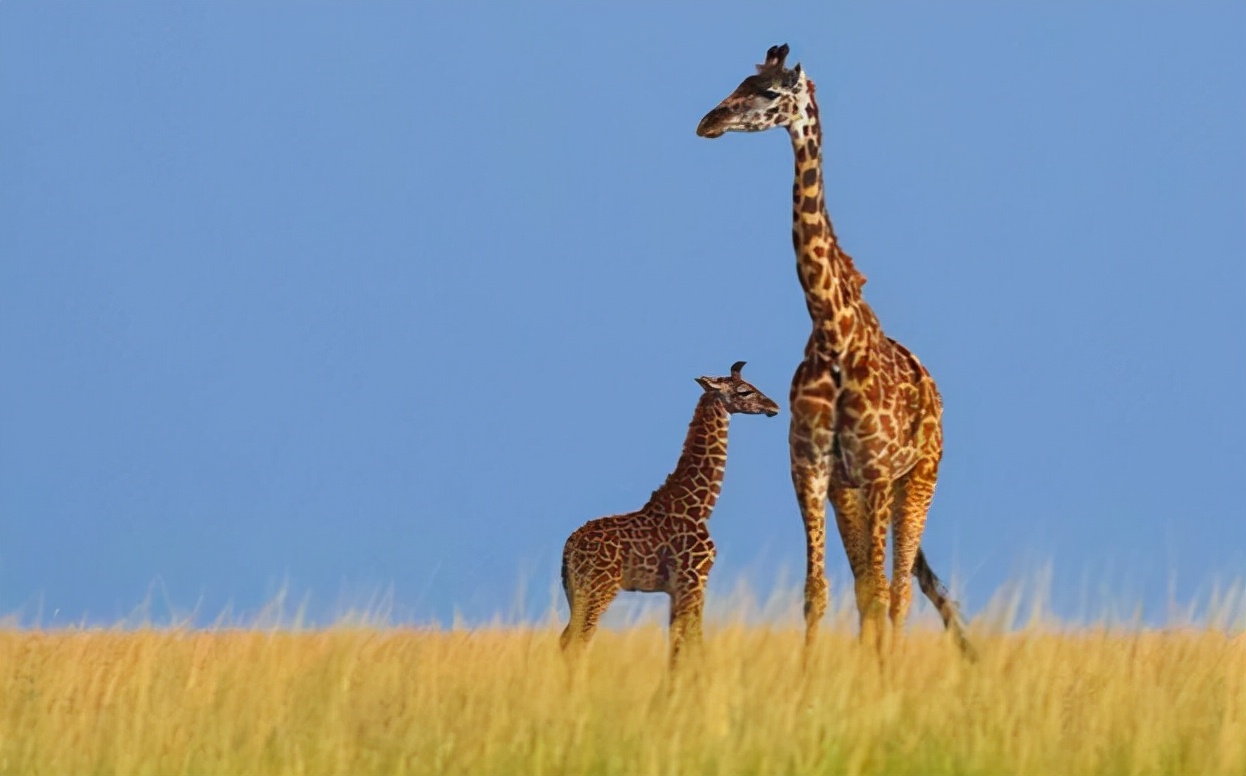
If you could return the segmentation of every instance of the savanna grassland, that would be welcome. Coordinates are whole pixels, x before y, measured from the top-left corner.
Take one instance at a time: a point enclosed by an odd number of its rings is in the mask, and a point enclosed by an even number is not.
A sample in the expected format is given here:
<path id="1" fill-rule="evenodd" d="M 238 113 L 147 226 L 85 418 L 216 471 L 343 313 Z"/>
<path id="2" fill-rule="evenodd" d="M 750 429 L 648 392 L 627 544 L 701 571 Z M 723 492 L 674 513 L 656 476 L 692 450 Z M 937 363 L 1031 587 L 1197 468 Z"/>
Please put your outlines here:
<path id="1" fill-rule="evenodd" d="M 667 673 L 665 633 L 654 624 L 600 632 L 585 660 L 570 671 L 558 654 L 555 624 L 469 629 L 339 626 L 322 629 L 11 629 L 0 631 L 0 774 L 723 774 L 1246 774 L 1246 640 L 1238 625 L 1155 629 L 1039 624 L 1008 630 L 974 629 L 980 662 L 967 664 L 940 632 L 918 625 L 883 663 L 856 644 L 850 626 L 832 624 L 803 665 L 803 632 L 794 626 L 710 624 L 700 664 L 673 676 Z"/>

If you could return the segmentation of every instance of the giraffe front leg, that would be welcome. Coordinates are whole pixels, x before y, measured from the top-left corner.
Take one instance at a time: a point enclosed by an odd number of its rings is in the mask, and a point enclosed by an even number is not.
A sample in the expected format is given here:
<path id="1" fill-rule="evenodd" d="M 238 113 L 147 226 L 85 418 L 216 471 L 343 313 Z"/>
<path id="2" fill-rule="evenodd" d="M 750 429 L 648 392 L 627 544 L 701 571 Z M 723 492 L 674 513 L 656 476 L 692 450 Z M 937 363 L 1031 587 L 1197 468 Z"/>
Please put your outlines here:
<path id="1" fill-rule="evenodd" d="M 804 613 L 806 624 L 806 646 L 811 646 L 815 640 L 819 625 L 826 611 L 829 594 L 825 564 L 825 540 L 826 508 L 830 475 L 829 444 L 820 445 L 814 440 L 820 433 L 802 426 L 794 416 L 790 438 L 791 474 L 804 526 L 806 541 L 806 578 L 804 592 Z M 821 432 L 829 438 L 830 432 Z"/>
<path id="2" fill-rule="evenodd" d="M 789 447 L 792 479 L 806 534 L 806 577 L 804 595 L 804 612 L 806 623 L 806 649 L 814 643 L 819 625 L 826 611 L 829 594 L 825 564 L 826 507 L 835 439 L 836 405 L 840 397 L 838 365 L 807 352 L 806 359 L 799 365 L 793 377 L 790 394 Z M 814 347 L 817 334 L 816 329 L 809 347 Z"/>
<path id="3" fill-rule="evenodd" d="M 681 655 L 690 650 L 698 650 L 702 642 L 702 629 L 704 602 L 704 594 L 703 585 L 697 584 L 678 589 L 671 595 L 670 636 L 670 665 L 673 670 L 679 665 Z"/>
<path id="4" fill-rule="evenodd" d="M 702 639 L 702 627 L 705 591 L 708 583 L 708 577 L 716 556 L 716 547 L 701 523 L 694 538 L 680 546 L 675 561 L 679 569 L 674 575 L 671 590 L 670 636 L 671 644 L 670 665 L 673 670 L 678 665 L 681 652 L 684 648 L 699 650 Z"/>

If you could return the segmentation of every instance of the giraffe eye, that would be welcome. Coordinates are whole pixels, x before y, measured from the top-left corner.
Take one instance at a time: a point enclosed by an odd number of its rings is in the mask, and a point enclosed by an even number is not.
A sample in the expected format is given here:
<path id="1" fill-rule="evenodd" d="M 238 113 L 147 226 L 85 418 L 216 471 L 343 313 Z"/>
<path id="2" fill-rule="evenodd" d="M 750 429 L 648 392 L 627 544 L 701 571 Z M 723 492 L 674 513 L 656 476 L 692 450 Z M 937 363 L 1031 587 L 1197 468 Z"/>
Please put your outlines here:
<path id="1" fill-rule="evenodd" d="M 758 93 L 763 97 L 770 100 L 774 100 L 780 98 L 780 93 L 775 91 L 769 90 L 763 90 Z"/>
<path id="2" fill-rule="evenodd" d="M 754 393 L 754 391 L 746 388 L 740 388 L 736 390 L 738 395 L 742 397 L 750 395 Z"/>

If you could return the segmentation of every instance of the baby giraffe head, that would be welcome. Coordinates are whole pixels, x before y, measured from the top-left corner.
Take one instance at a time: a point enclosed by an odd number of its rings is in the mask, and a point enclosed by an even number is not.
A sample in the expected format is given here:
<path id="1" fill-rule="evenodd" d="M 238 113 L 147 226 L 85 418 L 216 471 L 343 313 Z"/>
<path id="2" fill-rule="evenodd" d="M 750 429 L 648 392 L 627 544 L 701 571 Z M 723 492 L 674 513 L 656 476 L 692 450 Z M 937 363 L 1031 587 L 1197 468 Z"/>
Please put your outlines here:
<path id="1" fill-rule="evenodd" d="M 716 138 L 729 131 L 756 132 L 778 127 L 790 127 L 806 119 L 806 110 L 813 87 L 802 71 L 800 64 L 788 70 L 784 63 L 790 47 L 785 44 L 769 48 L 764 63 L 756 66 L 757 73 L 748 77 L 714 109 L 704 116 L 696 130 L 699 137 Z"/>
<path id="2" fill-rule="evenodd" d="M 730 377 L 715 377 L 703 376 L 696 379 L 705 391 L 721 401 L 728 413 L 763 414 L 772 417 L 779 413 L 779 405 L 741 377 L 741 371 L 746 362 L 740 361 L 732 365 Z"/>

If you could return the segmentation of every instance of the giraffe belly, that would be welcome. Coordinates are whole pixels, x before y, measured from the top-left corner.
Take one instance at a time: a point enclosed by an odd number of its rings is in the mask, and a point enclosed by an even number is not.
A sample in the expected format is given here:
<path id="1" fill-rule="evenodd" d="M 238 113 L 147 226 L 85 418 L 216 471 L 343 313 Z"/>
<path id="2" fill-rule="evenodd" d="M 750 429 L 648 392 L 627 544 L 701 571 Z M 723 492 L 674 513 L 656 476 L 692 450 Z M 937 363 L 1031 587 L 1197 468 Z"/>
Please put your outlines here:
<path id="1" fill-rule="evenodd" d="M 836 468 L 840 478 L 852 487 L 859 487 L 867 483 L 894 480 L 909 472 L 916 464 L 920 456 L 919 451 L 911 445 L 901 446 L 893 440 L 882 440 L 875 437 L 861 437 L 851 432 L 841 432 L 837 437 L 839 456 Z"/>
<path id="2" fill-rule="evenodd" d="M 670 554 L 666 547 L 654 545 L 651 539 L 648 543 L 629 543 L 624 563 L 621 586 L 623 590 L 637 592 L 665 592 L 669 578 Z"/>
<path id="3" fill-rule="evenodd" d="M 836 466 L 845 481 L 853 487 L 858 487 L 866 483 L 898 479 L 915 466 L 921 455 L 918 442 L 913 433 L 913 419 L 910 413 L 902 411 L 882 412 L 868 410 L 860 414 L 845 409 L 837 418 L 836 441 Z M 840 406 L 852 406 L 849 400 Z"/>
<path id="4" fill-rule="evenodd" d="M 622 590 L 632 592 L 664 592 L 667 588 L 667 581 L 662 569 L 648 564 L 638 564 L 624 568 Z"/>

